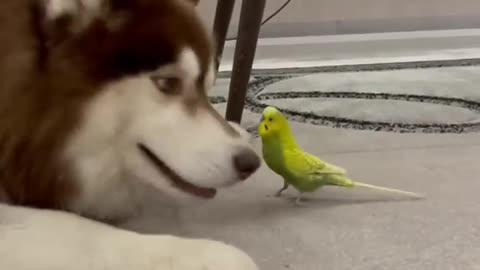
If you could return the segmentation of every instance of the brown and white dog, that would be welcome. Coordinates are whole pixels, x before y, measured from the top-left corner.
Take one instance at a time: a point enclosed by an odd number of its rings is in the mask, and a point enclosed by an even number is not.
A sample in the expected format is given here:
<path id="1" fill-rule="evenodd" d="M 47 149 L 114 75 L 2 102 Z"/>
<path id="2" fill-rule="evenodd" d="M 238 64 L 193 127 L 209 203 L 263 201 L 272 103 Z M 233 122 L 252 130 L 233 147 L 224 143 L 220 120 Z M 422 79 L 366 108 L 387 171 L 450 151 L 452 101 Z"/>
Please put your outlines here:
<path id="1" fill-rule="evenodd" d="M 154 190 L 158 196 L 174 201 L 213 198 L 218 188 L 227 187 L 247 178 L 258 169 L 261 160 L 249 145 L 244 129 L 225 121 L 208 103 L 207 92 L 213 85 L 215 77 L 213 44 L 195 9 L 196 1 L 178 0 L 1 0 L 0 10 L 0 269 L 17 270 L 163 270 L 253 270 L 257 268 L 249 256 L 234 247 L 212 240 L 180 238 L 169 235 L 144 235 L 110 226 L 109 222 L 129 217 L 136 212 L 147 190 Z"/>

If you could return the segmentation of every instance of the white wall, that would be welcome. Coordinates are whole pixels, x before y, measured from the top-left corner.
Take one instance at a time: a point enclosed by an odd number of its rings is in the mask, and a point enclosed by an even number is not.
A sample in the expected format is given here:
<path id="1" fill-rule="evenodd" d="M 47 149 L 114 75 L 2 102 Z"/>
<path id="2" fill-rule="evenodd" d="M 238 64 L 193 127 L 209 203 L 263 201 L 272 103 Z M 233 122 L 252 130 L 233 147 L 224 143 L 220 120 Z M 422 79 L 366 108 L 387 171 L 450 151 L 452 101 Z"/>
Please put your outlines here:
<path id="1" fill-rule="evenodd" d="M 398 31 L 463 28 L 480 28 L 480 0 L 292 0 L 290 4 L 279 14 L 262 28 L 262 36 L 284 36 L 373 32 Z M 217 0 L 201 0 L 199 8 L 204 18 L 208 24 L 212 26 Z M 236 4 L 230 30 L 230 35 L 235 35 L 238 21 L 238 17 L 242 0 L 236 0 Z M 283 4 L 285 0 L 267 0 L 267 5 L 264 17 L 268 16 Z"/>

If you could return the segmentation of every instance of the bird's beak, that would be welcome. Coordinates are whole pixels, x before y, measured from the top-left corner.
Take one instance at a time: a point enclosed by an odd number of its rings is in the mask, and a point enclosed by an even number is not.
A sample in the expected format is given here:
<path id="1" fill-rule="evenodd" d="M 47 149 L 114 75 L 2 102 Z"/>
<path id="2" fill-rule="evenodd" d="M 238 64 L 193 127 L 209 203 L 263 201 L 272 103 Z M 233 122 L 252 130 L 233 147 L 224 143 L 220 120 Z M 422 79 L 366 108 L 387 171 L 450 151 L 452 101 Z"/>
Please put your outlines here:
<path id="1" fill-rule="evenodd" d="M 264 120 L 264 116 L 262 115 L 258 123 L 259 124 L 263 122 Z"/>

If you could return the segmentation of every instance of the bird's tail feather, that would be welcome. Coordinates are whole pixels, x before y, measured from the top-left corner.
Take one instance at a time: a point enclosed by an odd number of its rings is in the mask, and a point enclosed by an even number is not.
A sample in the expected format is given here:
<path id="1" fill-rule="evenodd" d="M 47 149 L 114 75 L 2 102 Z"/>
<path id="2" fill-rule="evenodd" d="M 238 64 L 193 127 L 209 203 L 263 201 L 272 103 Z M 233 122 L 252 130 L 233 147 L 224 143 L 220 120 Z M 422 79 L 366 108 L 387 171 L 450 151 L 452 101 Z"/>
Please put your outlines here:
<path id="1" fill-rule="evenodd" d="M 361 187 L 370 189 L 375 190 L 388 192 L 393 193 L 401 194 L 414 197 L 415 198 L 424 198 L 424 196 L 416 193 L 402 190 L 373 185 L 359 182 L 354 182 L 354 186 L 357 187 Z"/>

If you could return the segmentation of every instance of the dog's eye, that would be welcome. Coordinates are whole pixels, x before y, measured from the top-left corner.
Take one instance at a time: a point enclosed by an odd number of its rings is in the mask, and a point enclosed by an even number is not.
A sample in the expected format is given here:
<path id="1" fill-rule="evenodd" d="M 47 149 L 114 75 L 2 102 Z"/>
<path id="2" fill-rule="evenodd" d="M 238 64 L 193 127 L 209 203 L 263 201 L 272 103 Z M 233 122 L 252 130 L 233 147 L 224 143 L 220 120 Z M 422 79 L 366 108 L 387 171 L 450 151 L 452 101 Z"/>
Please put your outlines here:
<path id="1" fill-rule="evenodd" d="M 151 79 L 155 86 L 161 91 L 165 94 L 170 95 L 175 95 L 180 94 L 181 90 L 181 84 L 180 79 L 173 77 L 168 77 L 152 76 Z"/>

